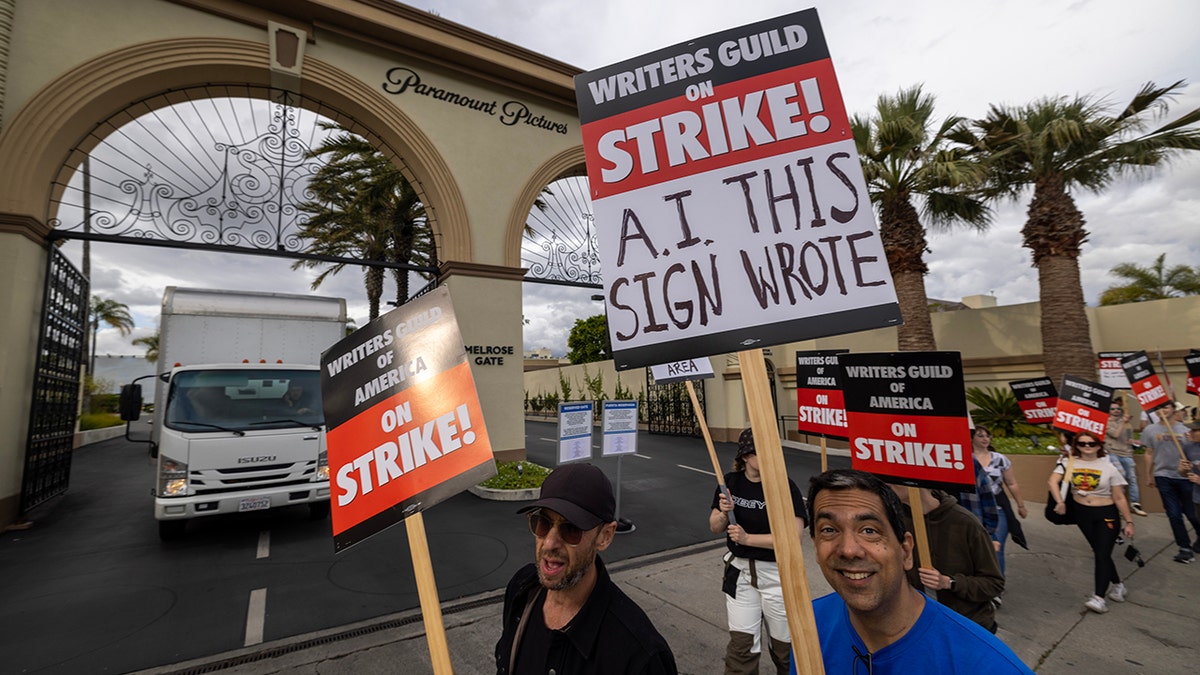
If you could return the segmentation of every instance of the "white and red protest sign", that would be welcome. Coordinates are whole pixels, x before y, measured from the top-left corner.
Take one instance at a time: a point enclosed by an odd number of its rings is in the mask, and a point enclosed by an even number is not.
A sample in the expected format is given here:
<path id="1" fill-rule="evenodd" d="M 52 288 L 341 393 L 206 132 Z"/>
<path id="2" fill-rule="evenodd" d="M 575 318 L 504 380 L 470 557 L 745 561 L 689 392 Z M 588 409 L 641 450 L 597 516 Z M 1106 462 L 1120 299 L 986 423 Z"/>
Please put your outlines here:
<path id="1" fill-rule="evenodd" d="M 330 348 L 322 357 L 322 392 L 327 425 L 327 447 L 332 486 L 331 504 L 335 551 L 340 551 L 495 474 L 495 464 L 471 370 L 447 289 L 441 287 L 378 318 Z"/>
<path id="2" fill-rule="evenodd" d="M 900 324 L 902 318 L 832 62 L 815 9 L 811 9 L 706 36 L 576 76 L 577 100 L 604 280 L 607 315 L 616 368 L 623 369 Z"/>
<path id="3" fill-rule="evenodd" d="M 1152 363 L 1145 351 L 1130 354 L 1121 360 L 1122 366 L 1129 381 L 1131 389 L 1140 405 L 1145 410 L 1153 410 L 1171 402 L 1171 398 L 1155 371 Z"/>
<path id="4" fill-rule="evenodd" d="M 1057 392 L 1051 379 L 1043 377 L 1009 382 L 1009 384 L 1017 400 L 1019 406 L 1028 424 L 1052 424 L 1054 420 L 1055 410 L 1057 403 Z"/>
<path id="5" fill-rule="evenodd" d="M 975 483 L 971 452 L 970 436 L 960 354 L 956 352 L 900 352 L 896 353 L 846 354 L 838 356 L 848 421 L 852 468 L 872 472 L 890 482 L 913 486 L 957 490 Z"/>
<path id="6" fill-rule="evenodd" d="M 1130 388 L 1131 384 L 1121 363 L 1122 359 L 1136 352 L 1100 352 L 1098 356 L 1098 371 L 1101 384 L 1114 389 L 1125 389 Z"/>
<path id="7" fill-rule="evenodd" d="M 1087 432 L 1102 440 L 1104 436 L 1114 389 L 1105 385 L 1088 381 L 1068 375 L 1064 375 L 1055 412 L 1053 428 L 1076 433 Z"/>
<path id="8" fill-rule="evenodd" d="M 848 350 L 827 350 L 823 351 L 796 352 L 796 384 L 798 432 L 829 438 L 848 439 L 848 433 L 843 393 L 838 378 L 840 373 L 838 356 Z"/>
<path id="9" fill-rule="evenodd" d="M 1200 350 L 1191 350 L 1189 354 L 1184 357 L 1185 364 L 1188 372 L 1186 391 L 1194 395 L 1200 396 Z"/>

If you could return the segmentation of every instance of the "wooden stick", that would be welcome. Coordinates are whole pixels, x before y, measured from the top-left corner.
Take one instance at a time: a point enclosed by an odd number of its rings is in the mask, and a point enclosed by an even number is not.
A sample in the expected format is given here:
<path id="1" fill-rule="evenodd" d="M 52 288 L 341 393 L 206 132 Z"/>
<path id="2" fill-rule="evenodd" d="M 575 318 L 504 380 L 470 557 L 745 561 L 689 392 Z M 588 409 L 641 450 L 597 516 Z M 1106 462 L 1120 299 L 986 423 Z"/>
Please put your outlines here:
<path id="1" fill-rule="evenodd" d="M 821 469 L 822 473 L 828 470 L 827 449 L 827 440 L 824 436 L 820 436 Z"/>
<path id="2" fill-rule="evenodd" d="M 691 380 L 686 380 L 686 387 L 688 392 L 704 438 L 719 488 L 728 500 L 732 503 L 732 499 L 729 491 L 723 480 L 723 475 L 705 417 L 700 405 Z M 731 525 L 737 525 L 736 518 L 732 510 L 726 514 Z"/>
<path id="3" fill-rule="evenodd" d="M 914 526 L 914 533 L 921 567 L 934 569 L 930 551 L 924 511 L 923 499 L 919 488 L 908 486 L 908 502 Z M 928 595 L 936 600 L 936 592 Z"/>
<path id="4" fill-rule="evenodd" d="M 417 512 L 405 520 L 416 582 L 434 675 L 453 675 L 447 641 L 433 571 L 422 513 Z"/>
<path id="5" fill-rule="evenodd" d="M 825 672 L 804 564 L 799 532 L 788 482 L 764 357 L 760 349 L 739 352 L 742 378 L 759 464 L 767 510 L 781 582 L 797 673 L 805 675 L 821 675 Z"/>

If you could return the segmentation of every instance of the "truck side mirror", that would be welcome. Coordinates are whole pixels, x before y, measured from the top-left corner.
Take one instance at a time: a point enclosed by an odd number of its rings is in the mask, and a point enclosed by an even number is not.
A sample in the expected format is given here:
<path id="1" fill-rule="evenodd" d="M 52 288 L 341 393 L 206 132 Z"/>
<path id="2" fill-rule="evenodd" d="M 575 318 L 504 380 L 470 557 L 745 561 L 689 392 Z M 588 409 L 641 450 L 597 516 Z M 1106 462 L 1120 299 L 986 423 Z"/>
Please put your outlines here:
<path id="1" fill-rule="evenodd" d="M 119 398 L 119 411 L 121 420 L 127 422 L 140 420 L 143 401 L 140 384 L 130 384 L 121 386 Z"/>

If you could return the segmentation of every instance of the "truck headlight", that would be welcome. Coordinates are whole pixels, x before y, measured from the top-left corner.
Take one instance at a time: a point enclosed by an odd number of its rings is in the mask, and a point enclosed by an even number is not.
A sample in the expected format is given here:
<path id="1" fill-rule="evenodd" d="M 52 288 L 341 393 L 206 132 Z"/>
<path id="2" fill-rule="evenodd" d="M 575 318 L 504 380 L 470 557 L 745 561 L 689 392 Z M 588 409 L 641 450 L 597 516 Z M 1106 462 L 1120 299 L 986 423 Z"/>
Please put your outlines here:
<path id="1" fill-rule="evenodd" d="M 158 486 L 158 495 L 164 497 L 187 496 L 187 464 L 166 458 L 161 458 Z"/>
<path id="2" fill-rule="evenodd" d="M 329 481 L 329 470 L 326 451 L 321 451 L 318 456 L 318 461 L 315 480 L 320 481 Z"/>

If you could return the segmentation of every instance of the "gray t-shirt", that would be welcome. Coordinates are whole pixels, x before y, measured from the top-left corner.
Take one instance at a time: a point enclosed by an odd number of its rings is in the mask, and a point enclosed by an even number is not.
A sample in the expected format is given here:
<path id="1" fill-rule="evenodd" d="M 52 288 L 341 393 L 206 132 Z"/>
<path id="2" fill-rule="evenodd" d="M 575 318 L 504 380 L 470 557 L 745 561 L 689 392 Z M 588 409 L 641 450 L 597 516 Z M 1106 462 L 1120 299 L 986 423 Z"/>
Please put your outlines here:
<path id="1" fill-rule="evenodd" d="M 1166 426 L 1156 423 L 1148 426 L 1141 432 L 1141 441 L 1145 446 L 1153 451 L 1153 463 L 1152 470 L 1153 476 L 1178 479 L 1184 478 L 1178 473 L 1178 463 L 1180 459 L 1179 451 L 1171 437 Z M 1177 423 L 1173 426 L 1175 437 L 1181 444 L 1185 441 L 1187 429 L 1181 423 Z"/>

